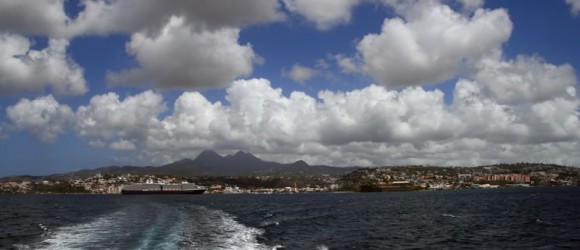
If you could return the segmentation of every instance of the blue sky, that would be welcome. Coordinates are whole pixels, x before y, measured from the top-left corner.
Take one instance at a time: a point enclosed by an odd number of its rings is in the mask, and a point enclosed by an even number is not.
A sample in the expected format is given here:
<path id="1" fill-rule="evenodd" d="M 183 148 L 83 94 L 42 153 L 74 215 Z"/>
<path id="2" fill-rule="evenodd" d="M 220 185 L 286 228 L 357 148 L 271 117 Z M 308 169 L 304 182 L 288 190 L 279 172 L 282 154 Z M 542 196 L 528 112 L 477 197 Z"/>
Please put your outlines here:
<path id="1" fill-rule="evenodd" d="M 580 1 L 427 0 L 423 1 L 373 0 L 310 1 L 300 0 L 268 1 L 133 1 L 23 1 L 1 0 L 0 8 L 0 176 L 22 174 L 40 175 L 113 165 L 161 165 L 187 157 L 194 158 L 202 150 L 211 149 L 223 154 L 243 150 L 268 160 L 290 162 L 302 159 L 312 164 L 327 164 L 337 166 L 415 164 L 466 166 L 504 162 L 545 162 L 572 165 L 580 165 L 580 130 L 577 70 L 580 66 Z"/>

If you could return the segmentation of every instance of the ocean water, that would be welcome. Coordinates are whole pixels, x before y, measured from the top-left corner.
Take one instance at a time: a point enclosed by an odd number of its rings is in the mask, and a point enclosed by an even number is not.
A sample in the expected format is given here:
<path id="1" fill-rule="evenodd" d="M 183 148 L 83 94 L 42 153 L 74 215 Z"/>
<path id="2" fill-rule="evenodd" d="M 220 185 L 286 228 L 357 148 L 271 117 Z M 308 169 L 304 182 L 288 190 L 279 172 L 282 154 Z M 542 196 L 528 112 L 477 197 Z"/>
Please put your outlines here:
<path id="1" fill-rule="evenodd" d="M 518 188 L 514 189 L 380 193 L 335 193 L 268 195 L 186 195 L 164 196 L 75 195 L 14 195 L 0 196 L 0 249 L 580 249 L 580 188 Z"/>

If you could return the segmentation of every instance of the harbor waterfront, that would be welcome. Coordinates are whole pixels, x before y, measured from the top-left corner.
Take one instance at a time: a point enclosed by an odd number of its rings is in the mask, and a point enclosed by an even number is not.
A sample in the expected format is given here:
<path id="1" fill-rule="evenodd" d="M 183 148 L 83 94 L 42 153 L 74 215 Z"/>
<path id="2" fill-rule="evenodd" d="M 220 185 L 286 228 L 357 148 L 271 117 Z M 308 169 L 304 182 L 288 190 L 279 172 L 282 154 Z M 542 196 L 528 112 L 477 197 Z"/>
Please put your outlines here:
<path id="1" fill-rule="evenodd" d="M 486 189 L 430 192 L 341 193 L 250 195 L 202 195 L 134 196 L 98 195 L 0 195 L 0 222 L 0 249 L 212 249 L 415 249 L 420 248 L 441 249 L 551 249 L 558 248 L 579 249 L 580 215 L 577 210 L 580 205 L 580 187 L 560 187 L 554 188 Z"/>
<path id="2" fill-rule="evenodd" d="M 269 193 L 302 193 L 347 191 L 356 192 L 436 190 L 448 190 L 511 187 L 566 186 L 580 186 L 580 168 L 538 163 L 518 163 L 516 164 L 501 164 L 477 167 L 394 166 L 390 167 L 373 167 L 359 168 L 345 174 L 309 174 L 277 175 L 261 174 L 234 176 L 194 176 L 186 177 L 148 174 L 140 175 L 127 173 L 117 174 L 101 173 L 95 170 L 96 174 L 86 177 L 81 177 L 74 174 L 32 177 L 7 177 L 0 180 L 0 193 L 41 194 L 70 193 L 120 194 L 124 187 L 132 187 L 137 190 L 148 189 L 161 191 L 161 185 L 171 185 L 165 190 L 204 189 L 206 194 Z M 140 183 L 148 183 L 146 188 L 142 186 L 131 186 Z M 196 189 L 195 184 L 202 186 Z"/>

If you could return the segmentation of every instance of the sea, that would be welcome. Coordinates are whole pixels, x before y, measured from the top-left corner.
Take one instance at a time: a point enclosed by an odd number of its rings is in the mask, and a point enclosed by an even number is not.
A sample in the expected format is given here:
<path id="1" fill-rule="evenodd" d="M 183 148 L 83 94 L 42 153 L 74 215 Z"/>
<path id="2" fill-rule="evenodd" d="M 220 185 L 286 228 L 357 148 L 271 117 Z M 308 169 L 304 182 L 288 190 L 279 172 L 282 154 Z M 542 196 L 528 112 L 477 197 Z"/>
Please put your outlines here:
<path id="1" fill-rule="evenodd" d="M 330 193 L 251 195 L 162 195 L 140 196 L 105 195 L 0 195 L 0 249 L 382 249 L 580 249 L 580 188 L 507 188 L 505 189 L 370 193 Z"/>

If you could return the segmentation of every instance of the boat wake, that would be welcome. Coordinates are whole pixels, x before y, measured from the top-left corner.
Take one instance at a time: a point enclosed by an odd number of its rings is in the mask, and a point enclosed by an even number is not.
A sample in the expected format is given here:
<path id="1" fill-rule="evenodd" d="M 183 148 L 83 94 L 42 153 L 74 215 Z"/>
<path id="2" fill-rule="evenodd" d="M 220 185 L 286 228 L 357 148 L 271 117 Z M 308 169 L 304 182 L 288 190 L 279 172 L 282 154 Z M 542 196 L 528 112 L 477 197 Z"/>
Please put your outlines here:
<path id="1" fill-rule="evenodd" d="M 112 213 L 106 214 L 86 223 L 71 225 L 53 229 L 43 235 L 41 240 L 31 245 L 19 245 L 14 247 L 21 249 L 273 249 L 258 242 L 257 238 L 262 234 L 264 230 L 246 226 L 236 221 L 234 216 L 220 210 L 212 210 L 202 206 L 186 204 L 179 206 L 172 206 L 156 203 L 127 207 Z"/>
<path id="2" fill-rule="evenodd" d="M 263 230 L 245 226 L 237 222 L 233 216 L 220 210 L 212 210 L 199 206 L 191 206 L 190 210 L 201 211 L 198 213 L 190 213 L 188 219 L 195 223 L 186 223 L 182 229 L 182 239 L 186 240 L 189 245 L 185 248 L 194 249 L 273 249 L 257 242 L 257 237 L 263 234 Z"/>

